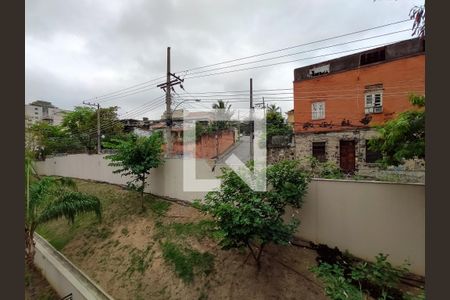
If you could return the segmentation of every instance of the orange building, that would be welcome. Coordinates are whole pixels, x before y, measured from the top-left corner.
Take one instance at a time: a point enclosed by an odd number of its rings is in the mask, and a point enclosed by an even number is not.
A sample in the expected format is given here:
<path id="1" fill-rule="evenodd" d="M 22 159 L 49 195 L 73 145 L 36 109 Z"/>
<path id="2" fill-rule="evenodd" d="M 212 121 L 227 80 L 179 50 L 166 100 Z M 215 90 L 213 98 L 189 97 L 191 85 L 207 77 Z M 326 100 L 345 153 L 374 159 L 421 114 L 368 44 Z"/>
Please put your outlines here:
<path id="1" fill-rule="evenodd" d="M 410 94 L 425 95 L 425 40 L 412 39 L 304 67 L 294 70 L 294 110 L 296 157 L 314 156 L 321 161 L 330 160 L 336 162 L 345 172 L 352 173 L 360 169 L 373 167 L 379 155 L 367 149 L 367 140 L 376 136 L 377 132 L 373 127 L 393 118 L 401 112 L 413 108 L 408 99 Z"/>

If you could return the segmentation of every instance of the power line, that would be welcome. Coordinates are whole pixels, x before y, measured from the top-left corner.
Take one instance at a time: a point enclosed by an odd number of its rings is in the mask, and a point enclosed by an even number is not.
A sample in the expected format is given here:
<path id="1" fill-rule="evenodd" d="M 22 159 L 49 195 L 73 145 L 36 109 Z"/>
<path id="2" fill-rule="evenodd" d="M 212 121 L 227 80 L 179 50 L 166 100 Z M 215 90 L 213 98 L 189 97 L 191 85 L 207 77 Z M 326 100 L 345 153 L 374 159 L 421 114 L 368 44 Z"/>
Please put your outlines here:
<path id="1" fill-rule="evenodd" d="M 242 93 L 247 95 L 249 94 L 249 90 L 242 90 L 220 91 L 207 91 L 191 92 L 187 92 L 185 88 L 185 92 L 190 95 L 194 95 L 215 94 L 242 94 Z M 263 92 L 284 91 L 291 91 L 290 94 L 295 89 L 295 85 L 293 89 L 293 87 L 287 88 L 262 89 L 254 90 L 253 93 L 256 94 L 266 94 Z M 396 84 L 399 83 L 404 83 L 417 82 L 424 83 L 424 80 L 411 79 L 409 80 L 404 80 L 396 81 Z M 340 85 L 343 87 L 349 87 L 352 89 L 346 89 L 352 91 L 356 88 L 354 84 L 348 84 L 346 85 Z M 335 91 L 340 91 L 344 89 L 333 89 L 317 90 L 317 89 L 314 91 L 328 91 L 326 92 Z M 392 88 L 390 87 L 397 87 L 400 85 L 395 85 L 393 86 L 390 85 L 386 87 Z M 308 93 L 308 91 L 302 91 L 302 93 Z M 183 93 L 180 94 L 183 95 Z"/>
<path id="2" fill-rule="evenodd" d="M 238 64 L 216 68 L 206 70 L 192 73 L 188 75 L 195 75 L 212 71 L 215 71 L 230 68 L 266 61 L 297 55 L 331 48 L 346 45 L 363 41 L 381 37 L 405 32 L 410 31 L 409 27 L 408 29 L 400 30 L 401 31 L 390 32 L 382 34 L 364 38 L 354 40 L 322 47 L 317 48 L 298 52 L 294 53 L 291 53 L 274 57 L 271 57 L 254 61 L 247 62 Z"/>
<path id="3" fill-rule="evenodd" d="M 300 61 L 305 60 L 317 58 L 334 55 L 344 53 L 373 48 L 384 46 L 401 41 L 401 40 L 398 41 L 380 44 L 357 48 L 341 51 L 309 57 L 287 61 L 270 64 L 251 67 L 221 72 L 212 73 L 208 74 L 189 77 L 189 76 L 185 77 L 185 79 L 189 79 L 200 78 L 218 75 L 231 73 L 236 72 L 250 70 L 259 68 L 268 67 L 284 64 Z"/>
<path id="4" fill-rule="evenodd" d="M 204 68 L 211 67 L 219 65 L 247 59 L 261 56 L 265 55 L 279 52 L 296 48 L 326 41 L 344 37 L 381 28 L 386 27 L 411 21 L 411 19 L 406 19 L 397 21 L 385 24 L 356 31 L 326 38 L 309 42 L 291 46 L 283 48 L 262 53 L 235 59 L 223 61 L 218 63 L 211 64 L 198 67 L 192 68 L 177 72 L 175 73 L 182 73 Z"/>
<path id="5" fill-rule="evenodd" d="M 99 101 L 100 99 L 105 98 L 108 96 L 110 96 L 118 93 L 124 91 L 140 86 L 149 84 L 157 81 L 166 76 L 162 76 L 162 77 L 155 78 L 151 80 L 138 84 L 125 88 L 112 92 L 95 97 L 88 99 L 87 100 L 87 101 L 91 100 L 95 100 Z"/>
<path id="6" fill-rule="evenodd" d="M 126 92 L 104 98 L 98 102 L 103 103 L 118 99 L 144 92 L 156 89 L 156 87 L 152 87 L 144 87 Z"/>
<path id="7" fill-rule="evenodd" d="M 304 46 L 310 45 L 335 39 L 377 29 L 412 21 L 409 19 L 402 20 L 385 24 L 356 31 L 326 38 L 296 45 L 261 53 L 239 58 L 220 62 L 193 68 L 188 69 L 175 73 L 181 73 L 216 66 L 223 64 L 234 62 L 265 55 L 284 51 Z M 148 85 L 161 79 L 165 78 L 165 76 L 161 76 L 135 85 L 104 94 L 99 96 L 86 99 L 87 101 L 94 100 L 98 102 L 102 101 L 109 98 L 116 96 L 125 92 L 127 93 L 140 90 Z M 137 89 L 133 89 L 133 88 L 141 87 Z"/>

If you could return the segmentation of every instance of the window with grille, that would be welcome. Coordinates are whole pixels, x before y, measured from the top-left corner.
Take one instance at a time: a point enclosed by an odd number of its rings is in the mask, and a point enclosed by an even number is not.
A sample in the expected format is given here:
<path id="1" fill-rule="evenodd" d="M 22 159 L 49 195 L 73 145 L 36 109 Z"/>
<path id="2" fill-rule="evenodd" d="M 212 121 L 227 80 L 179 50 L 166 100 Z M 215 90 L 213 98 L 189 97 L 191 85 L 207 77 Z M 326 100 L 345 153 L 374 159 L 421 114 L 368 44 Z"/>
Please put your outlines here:
<path id="1" fill-rule="evenodd" d="M 365 113 L 368 114 L 378 113 L 382 113 L 383 109 L 382 108 L 382 92 L 381 91 L 377 92 L 365 93 Z"/>
<path id="2" fill-rule="evenodd" d="M 324 119 L 325 117 L 325 102 L 316 102 L 312 103 L 312 120 Z"/>
<path id="3" fill-rule="evenodd" d="M 326 143 L 324 142 L 313 142 L 312 145 L 312 156 L 318 160 L 320 162 L 325 162 L 326 160 L 326 151 L 325 153 L 326 147 Z"/>

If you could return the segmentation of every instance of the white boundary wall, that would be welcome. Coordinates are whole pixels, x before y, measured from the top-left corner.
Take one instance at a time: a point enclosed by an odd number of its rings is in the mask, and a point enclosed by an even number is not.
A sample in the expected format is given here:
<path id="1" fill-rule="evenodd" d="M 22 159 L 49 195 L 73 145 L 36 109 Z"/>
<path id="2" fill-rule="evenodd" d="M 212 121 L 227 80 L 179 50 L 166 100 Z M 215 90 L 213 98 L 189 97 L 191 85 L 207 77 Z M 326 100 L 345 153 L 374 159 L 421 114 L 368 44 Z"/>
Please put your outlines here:
<path id="1" fill-rule="evenodd" d="M 425 186 L 421 184 L 405 184 L 363 181 L 314 179 L 310 184 L 303 208 L 298 212 L 301 222 L 297 236 L 304 239 L 345 250 L 360 258 L 371 260 L 380 252 L 390 255 L 389 259 L 395 265 L 401 265 L 406 258 L 411 262 L 411 271 L 420 275 L 425 275 Z M 125 184 L 127 180 L 118 174 L 112 174 L 113 168 L 108 166 L 108 161 L 100 155 L 77 154 L 50 158 L 43 162 L 36 162 L 38 174 L 63 176 L 107 182 L 115 184 Z M 204 198 L 205 192 L 183 192 L 183 159 L 168 159 L 162 167 L 151 171 L 149 187 L 145 191 L 156 195 L 189 201 Z M 212 179 L 221 172 L 218 165 L 212 173 L 212 166 L 208 160 L 197 159 L 197 179 Z"/>
<path id="2" fill-rule="evenodd" d="M 300 238 L 318 243 L 326 244 L 331 247 L 337 246 L 341 251 L 348 250 L 351 254 L 366 260 L 373 261 L 375 256 L 379 253 L 389 254 L 389 260 L 395 265 L 401 265 L 407 258 L 411 264 L 410 269 L 413 273 L 425 276 L 425 186 L 420 184 L 400 184 L 394 183 L 341 180 L 314 179 L 311 183 L 302 209 L 298 213 L 301 223 L 297 234 Z M 290 216 L 292 211 L 288 212 Z"/>
<path id="3" fill-rule="evenodd" d="M 56 156 L 43 161 L 39 161 L 35 164 L 38 173 L 42 175 L 52 175 L 99 181 L 121 185 L 125 185 L 129 178 L 113 173 L 115 168 L 108 166 L 109 160 L 103 158 L 107 155 L 102 155 L 74 154 L 76 155 Z M 191 201 L 203 198 L 205 194 L 204 192 L 183 192 L 183 160 L 178 157 L 173 159 L 167 159 L 163 165 L 151 171 L 148 179 L 149 183 L 146 188 L 145 192 L 151 193 L 160 196 Z M 198 179 L 216 179 L 215 174 L 220 171 L 220 168 L 216 168 L 216 173 L 212 172 L 213 165 L 206 159 L 197 159 L 196 170 Z"/>
<path id="4" fill-rule="evenodd" d="M 36 248 L 35 263 L 41 270 L 43 275 L 61 298 L 71 293 L 73 300 L 90 300 L 94 299 L 99 300 L 113 300 L 113 298 L 104 291 L 80 270 L 76 267 L 64 256 L 50 245 L 47 241 L 37 234 L 35 233 Z"/>

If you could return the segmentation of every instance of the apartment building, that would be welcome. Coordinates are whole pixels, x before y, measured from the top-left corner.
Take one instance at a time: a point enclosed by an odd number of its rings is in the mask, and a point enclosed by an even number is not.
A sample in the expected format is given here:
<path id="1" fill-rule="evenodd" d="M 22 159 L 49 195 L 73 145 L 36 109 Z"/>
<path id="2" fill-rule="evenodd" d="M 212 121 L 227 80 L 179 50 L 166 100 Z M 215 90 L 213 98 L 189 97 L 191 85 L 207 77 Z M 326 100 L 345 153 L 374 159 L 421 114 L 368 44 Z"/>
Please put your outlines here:
<path id="1" fill-rule="evenodd" d="M 399 113 L 413 108 L 409 101 L 409 94 L 425 95 L 425 41 L 416 38 L 395 43 L 382 47 L 295 69 L 294 74 L 294 115 L 295 149 L 296 157 L 314 156 L 321 161 L 332 161 L 339 165 L 344 172 L 351 173 L 366 168 L 376 167 L 375 161 L 379 159 L 380 155 L 371 151 L 367 145 L 367 141 L 377 136 L 377 132 L 374 127 L 396 117 Z"/>
<path id="2" fill-rule="evenodd" d="M 54 125 L 61 125 L 64 115 L 67 111 L 56 107 L 50 102 L 38 100 L 25 105 L 25 115 L 27 122 L 33 124 L 40 121 L 46 121 Z"/>

